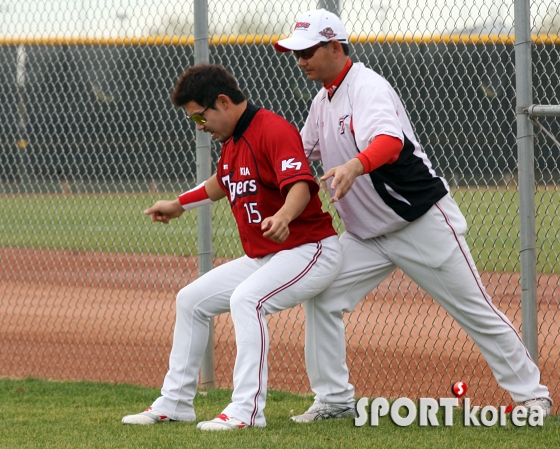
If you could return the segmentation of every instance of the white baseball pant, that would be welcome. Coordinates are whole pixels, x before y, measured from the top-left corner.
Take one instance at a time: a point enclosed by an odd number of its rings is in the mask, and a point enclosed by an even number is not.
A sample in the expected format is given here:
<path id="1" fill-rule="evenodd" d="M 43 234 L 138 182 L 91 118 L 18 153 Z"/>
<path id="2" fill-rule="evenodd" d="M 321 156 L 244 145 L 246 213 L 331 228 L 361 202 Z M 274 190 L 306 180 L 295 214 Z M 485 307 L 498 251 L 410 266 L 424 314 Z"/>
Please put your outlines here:
<path id="1" fill-rule="evenodd" d="M 343 265 L 339 275 L 329 288 L 316 298 L 305 303 L 306 319 L 306 362 L 312 390 L 316 393 L 315 400 L 325 403 L 354 404 L 354 388 L 350 383 L 346 359 L 345 331 L 342 312 L 351 312 L 360 301 L 398 267 L 412 279 L 446 310 L 473 339 L 485 358 L 500 386 L 509 391 L 514 401 L 519 402 L 539 397 L 549 398 L 549 390 L 540 383 L 540 373 L 511 322 L 492 303 L 482 283 L 465 240 L 466 222 L 454 200 L 448 194 L 421 217 L 400 230 L 375 238 L 365 240 L 346 232 L 340 238 L 343 248 Z"/>
<path id="2" fill-rule="evenodd" d="M 266 426 L 264 412 L 267 390 L 267 358 L 269 343 L 265 315 L 293 307 L 319 294 L 334 280 L 342 265 L 341 246 L 336 235 L 316 243 L 307 244 L 260 258 L 252 259 L 245 256 L 217 267 L 184 288 L 177 294 L 175 330 L 168 371 L 165 377 L 160 397 L 152 404 L 152 408 L 175 420 L 192 422 L 195 418 L 193 400 L 197 390 L 199 369 L 208 338 L 210 317 L 230 311 L 235 329 L 237 352 L 234 371 L 234 390 L 231 402 L 223 412 L 253 426 Z"/>

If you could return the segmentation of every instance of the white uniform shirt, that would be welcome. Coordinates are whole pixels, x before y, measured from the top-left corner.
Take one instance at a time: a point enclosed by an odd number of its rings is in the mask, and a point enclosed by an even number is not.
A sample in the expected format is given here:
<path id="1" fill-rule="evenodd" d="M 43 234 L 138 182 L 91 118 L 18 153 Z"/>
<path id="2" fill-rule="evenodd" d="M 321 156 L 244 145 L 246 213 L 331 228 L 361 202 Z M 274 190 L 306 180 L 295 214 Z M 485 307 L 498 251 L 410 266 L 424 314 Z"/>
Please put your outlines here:
<path id="1" fill-rule="evenodd" d="M 332 168 L 343 164 L 367 148 L 376 136 L 384 134 L 396 137 L 403 141 L 404 146 L 396 162 L 384 165 L 373 171 L 357 178 L 349 192 L 334 205 L 343 220 L 346 230 L 364 239 L 376 237 L 402 228 L 425 213 L 449 191 L 447 183 L 435 174 L 429 160 L 417 141 L 403 105 L 393 88 L 384 78 L 361 63 L 354 63 L 329 102 L 327 89 L 322 88 L 313 100 L 308 117 L 301 133 L 306 154 L 311 161 L 321 159 L 325 172 Z M 327 183 L 330 189 L 331 178 Z"/>

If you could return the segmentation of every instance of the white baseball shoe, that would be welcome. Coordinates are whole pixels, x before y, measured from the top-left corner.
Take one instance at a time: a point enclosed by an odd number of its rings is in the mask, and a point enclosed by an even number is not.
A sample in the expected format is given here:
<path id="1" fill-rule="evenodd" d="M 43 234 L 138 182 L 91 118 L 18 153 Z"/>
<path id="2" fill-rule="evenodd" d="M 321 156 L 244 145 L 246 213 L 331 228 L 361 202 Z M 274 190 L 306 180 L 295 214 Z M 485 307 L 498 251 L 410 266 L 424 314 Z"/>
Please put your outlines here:
<path id="1" fill-rule="evenodd" d="M 550 416 L 550 412 L 552 401 L 548 398 L 534 398 L 536 399 L 527 400 L 522 404 L 527 408 L 528 412 L 534 408 L 541 408 L 543 411 L 543 417 L 547 417 Z"/>
<path id="2" fill-rule="evenodd" d="M 132 415 L 128 415 L 122 418 L 122 423 L 125 424 L 148 425 L 173 421 L 168 417 L 150 407 L 141 413 Z"/>
<path id="3" fill-rule="evenodd" d="M 204 431 L 223 430 L 228 430 L 243 429 L 249 427 L 248 425 L 240 420 L 233 417 L 228 416 L 225 414 L 221 414 L 212 420 L 199 422 L 196 428 Z"/>
<path id="4" fill-rule="evenodd" d="M 303 414 L 291 417 L 290 420 L 299 423 L 309 423 L 320 420 L 345 418 L 346 417 L 356 417 L 355 407 L 345 405 L 327 404 L 319 402 L 316 402 Z"/>

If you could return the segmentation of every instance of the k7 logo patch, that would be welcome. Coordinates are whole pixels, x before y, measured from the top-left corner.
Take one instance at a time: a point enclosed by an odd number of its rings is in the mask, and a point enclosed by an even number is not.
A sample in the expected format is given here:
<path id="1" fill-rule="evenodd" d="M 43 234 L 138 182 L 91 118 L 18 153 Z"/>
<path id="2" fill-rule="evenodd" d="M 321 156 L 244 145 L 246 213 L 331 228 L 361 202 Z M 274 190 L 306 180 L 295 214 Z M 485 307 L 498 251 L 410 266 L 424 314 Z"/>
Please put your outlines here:
<path id="1" fill-rule="evenodd" d="M 284 171 L 288 169 L 293 169 L 300 170 L 302 163 L 300 162 L 294 162 L 294 158 L 290 158 L 290 159 L 282 161 L 282 171 Z"/>

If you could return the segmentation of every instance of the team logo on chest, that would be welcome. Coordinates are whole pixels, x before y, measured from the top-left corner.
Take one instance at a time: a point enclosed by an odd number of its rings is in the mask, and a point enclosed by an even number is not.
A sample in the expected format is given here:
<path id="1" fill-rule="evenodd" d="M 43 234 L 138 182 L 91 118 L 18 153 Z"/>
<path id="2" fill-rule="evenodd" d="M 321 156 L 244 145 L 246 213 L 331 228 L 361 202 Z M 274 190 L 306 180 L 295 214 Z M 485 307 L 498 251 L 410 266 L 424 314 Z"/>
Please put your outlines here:
<path id="1" fill-rule="evenodd" d="M 229 192 L 229 196 L 230 204 L 233 206 L 237 199 L 243 197 L 250 195 L 256 195 L 258 192 L 257 182 L 256 179 L 245 179 L 238 181 L 232 180 L 232 173 L 226 175 L 221 178 L 222 182 Z M 239 170 L 241 171 L 246 170 L 248 175 L 250 169 L 243 167 Z"/>
<path id="2" fill-rule="evenodd" d="M 349 115 L 346 115 L 339 118 L 339 125 L 340 135 L 346 134 L 345 133 L 345 119 L 349 117 Z"/>

